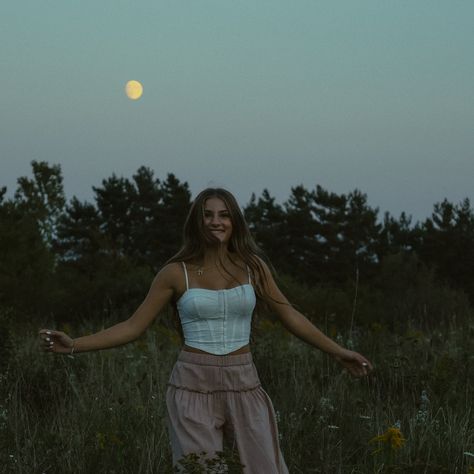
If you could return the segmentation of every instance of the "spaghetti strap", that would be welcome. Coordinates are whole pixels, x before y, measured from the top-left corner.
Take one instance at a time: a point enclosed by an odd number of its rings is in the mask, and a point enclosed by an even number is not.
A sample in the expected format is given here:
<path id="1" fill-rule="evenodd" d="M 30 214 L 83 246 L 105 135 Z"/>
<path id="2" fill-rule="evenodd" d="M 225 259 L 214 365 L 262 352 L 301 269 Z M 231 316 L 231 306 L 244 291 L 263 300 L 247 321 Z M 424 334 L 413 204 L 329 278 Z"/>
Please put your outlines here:
<path id="1" fill-rule="evenodd" d="M 186 266 L 184 261 L 182 262 L 183 266 L 185 275 L 186 283 L 186 290 L 190 289 L 189 288 L 188 276 Z"/>
<path id="2" fill-rule="evenodd" d="M 249 279 L 248 283 L 251 284 L 251 279 L 250 270 L 248 266 L 249 265 L 245 265 L 247 266 L 248 277 Z"/>

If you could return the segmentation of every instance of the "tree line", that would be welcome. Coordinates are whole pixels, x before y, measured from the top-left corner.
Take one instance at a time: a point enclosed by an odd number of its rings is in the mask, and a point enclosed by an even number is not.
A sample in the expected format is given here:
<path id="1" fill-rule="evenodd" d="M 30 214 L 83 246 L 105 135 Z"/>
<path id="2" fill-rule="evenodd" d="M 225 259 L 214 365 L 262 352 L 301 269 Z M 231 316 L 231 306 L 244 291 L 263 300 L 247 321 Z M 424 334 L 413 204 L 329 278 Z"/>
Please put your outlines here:
<path id="1" fill-rule="evenodd" d="M 279 279 L 290 299 L 309 315 L 323 312 L 330 321 L 336 322 L 354 312 L 357 296 L 361 322 L 372 323 L 385 318 L 391 326 L 401 319 L 418 318 L 424 323 L 461 313 L 474 301 L 474 214 L 468 198 L 457 204 L 444 200 L 435 204 L 431 216 L 416 224 L 404 211 L 397 219 L 387 212 L 380 218 L 379 209 L 368 206 L 366 194 L 357 189 L 346 194 L 333 193 L 318 185 L 311 191 L 301 185 L 291 188 L 290 197 L 280 206 L 266 188 L 258 198 L 253 192 L 249 201 L 242 209 L 253 235 L 277 270 Z M 170 173 L 161 181 L 150 168 L 140 167 L 131 178 L 112 176 L 102 180 L 101 185 L 93 188 L 94 202 L 81 201 L 75 197 L 66 201 L 60 165 L 32 161 L 32 177 L 20 177 L 13 198 L 6 199 L 6 187 L 0 188 L 0 312 L 4 317 L 29 320 L 46 315 L 63 322 L 114 314 L 122 316 L 134 309 L 144 296 L 153 276 L 166 260 L 180 248 L 183 224 L 191 204 L 189 186 Z M 432 310 L 426 311 L 427 300 Z M 446 298 L 452 305 L 446 308 Z"/>

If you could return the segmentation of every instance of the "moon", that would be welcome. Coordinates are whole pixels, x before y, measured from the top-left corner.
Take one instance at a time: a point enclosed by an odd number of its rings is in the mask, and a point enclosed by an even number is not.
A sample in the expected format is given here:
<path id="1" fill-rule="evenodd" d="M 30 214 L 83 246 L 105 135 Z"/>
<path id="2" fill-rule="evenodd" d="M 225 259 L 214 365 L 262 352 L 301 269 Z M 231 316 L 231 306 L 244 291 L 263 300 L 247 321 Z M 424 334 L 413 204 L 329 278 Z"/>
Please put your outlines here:
<path id="1" fill-rule="evenodd" d="M 143 88 L 142 84 L 138 81 L 134 80 L 131 80 L 126 83 L 125 90 L 125 92 L 128 98 L 132 100 L 137 100 L 142 96 L 143 92 Z"/>

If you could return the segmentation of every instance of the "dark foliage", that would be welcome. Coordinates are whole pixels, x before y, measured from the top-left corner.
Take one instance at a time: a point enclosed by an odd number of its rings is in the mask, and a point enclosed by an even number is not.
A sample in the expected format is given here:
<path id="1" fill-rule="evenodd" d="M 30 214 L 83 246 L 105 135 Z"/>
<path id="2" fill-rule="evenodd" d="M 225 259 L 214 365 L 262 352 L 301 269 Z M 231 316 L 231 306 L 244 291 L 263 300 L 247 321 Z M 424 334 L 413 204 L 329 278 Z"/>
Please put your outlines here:
<path id="1" fill-rule="evenodd" d="M 257 200 L 254 193 L 243 211 L 256 241 L 265 251 L 279 273 L 279 282 L 290 300 L 296 302 L 300 310 L 312 318 L 323 318 L 328 326 L 345 324 L 357 314 L 358 323 L 369 324 L 383 320 L 391 327 L 412 322 L 422 325 L 431 325 L 446 321 L 453 316 L 453 306 L 458 317 L 469 311 L 465 294 L 474 301 L 474 215 L 468 199 L 457 205 L 445 201 L 435 204 L 432 216 L 423 223 L 415 223 L 403 212 L 398 220 L 386 212 L 380 223 L 377 210 L 368 205 L 367 196 L 357 189 L 347 194 L 332 193 L 317 185 L 313 191 L 300 186 L 293 187 L 288 201 L 279 206 L 266 188 Z M 187 183 L 182 183 L 171 173 L 161 182 L 148 167 L 140 167 L 131 179 L 113 175 L 94 188 L 94 203 L 82 202 L 75 197 L 65 201 L 60 166 L 32 161 L 33 178 L 20 177 L 14 199 L 5 199 L 6 188 L 0 188 L 0 310 L 10 318 L 29 319 L 38 315 L 60 321 L 76 321 L 82 318 L 124 317 L 140 303 L 154 274 L 180 246 L 184 221 L 191 204 L 191 195 Z M 448 297 L 451 306 L 442 302 Z"/>

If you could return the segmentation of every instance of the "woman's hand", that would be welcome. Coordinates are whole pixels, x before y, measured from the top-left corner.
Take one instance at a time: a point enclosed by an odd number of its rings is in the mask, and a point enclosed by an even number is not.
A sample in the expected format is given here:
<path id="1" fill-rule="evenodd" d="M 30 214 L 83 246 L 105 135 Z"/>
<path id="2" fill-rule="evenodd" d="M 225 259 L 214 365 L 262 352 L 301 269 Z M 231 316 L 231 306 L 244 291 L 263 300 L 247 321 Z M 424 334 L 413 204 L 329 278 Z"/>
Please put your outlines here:
<path id="1" fill-rule="evenodd" d="M 341 353 L 333 357 L 344 366 L 352 375 L 356 377 L 360 377 L 367 376 L 373 369 L 372 364 L 365 357 L 360 354 L 356 352 L 345 349 L 343 349 Z"/>
<path id="2" fill-rule="evenodd" d="M 39 336 L 42 342 L 42 346 L 43 350 L 48 352 L 65 353 L 71 353 L 71 349 L 73 348 L 73 339 L 63 332 L 46 329 L 41 329 L 39 332 Z"/>

